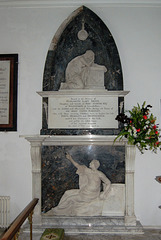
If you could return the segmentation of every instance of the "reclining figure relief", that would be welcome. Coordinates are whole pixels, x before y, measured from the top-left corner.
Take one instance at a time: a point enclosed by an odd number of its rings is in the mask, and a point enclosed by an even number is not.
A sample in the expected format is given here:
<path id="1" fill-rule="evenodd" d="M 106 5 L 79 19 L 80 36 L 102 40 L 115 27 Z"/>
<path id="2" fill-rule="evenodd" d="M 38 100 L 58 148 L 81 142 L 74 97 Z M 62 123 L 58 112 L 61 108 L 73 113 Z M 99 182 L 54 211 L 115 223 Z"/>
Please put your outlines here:
<path id="1" fill-rule="evenodd" d="M 81 165 L 74 161 L 72 157 L 71 157 L 67 152 L 66 157 L 77 169 L 76 173 L 79 175 L 79 189 L 75 189 L 67 190 L 64 194 L 60 200 L 59 204 L 46 213 L 48 215 L 54 215 L 77 216 L 96 216 L 101 215 L 104 199 L 106 199 L 107 198 L 111 188 L 111 182 L 105 175 L 105 174 L 98 170 L 100 164 L 98 160 L 92 160 L 88 167 L 84 165 Z M 101 192 L 101 182 L 103 182 L 104 189 Z"/>

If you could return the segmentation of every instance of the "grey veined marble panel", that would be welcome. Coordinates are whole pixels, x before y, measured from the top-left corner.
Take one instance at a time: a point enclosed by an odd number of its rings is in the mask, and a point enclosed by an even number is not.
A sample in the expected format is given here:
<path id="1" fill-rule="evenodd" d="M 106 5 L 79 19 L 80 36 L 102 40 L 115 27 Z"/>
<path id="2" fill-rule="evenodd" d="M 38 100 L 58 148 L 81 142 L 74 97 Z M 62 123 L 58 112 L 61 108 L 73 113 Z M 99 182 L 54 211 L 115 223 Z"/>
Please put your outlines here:
<path id="1" fill-rule="evenodd" d="M 69 160 L 68 160 L 65 155 L 67 151 L 77 163 L 89 166 L 90 161 L 94 159 L 99 160 L 100 164 L 99 170 L 101 171 L 109 178 L 112 183 L 125 183 L 125 148 L 122 146 L 107 146 L 89 145 L 84 146 L 43 146 L 42 149 L 42 212 L 46 212 L 53 207 L 57 206 L 63 194 L 66 190 L 78 188 L 78 176 L 76 173 L 76 169 Z"/>

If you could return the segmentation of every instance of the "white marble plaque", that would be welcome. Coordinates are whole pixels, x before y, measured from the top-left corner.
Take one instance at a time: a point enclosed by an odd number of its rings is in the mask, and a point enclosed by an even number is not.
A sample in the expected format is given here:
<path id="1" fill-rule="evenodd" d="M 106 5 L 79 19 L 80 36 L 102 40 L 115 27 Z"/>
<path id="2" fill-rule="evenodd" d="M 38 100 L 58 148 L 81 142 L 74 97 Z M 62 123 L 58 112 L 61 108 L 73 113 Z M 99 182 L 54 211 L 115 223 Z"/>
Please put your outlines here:
<path id="1" fill-rule="evenodd" d="M 115 119 L 118 113 L 118 97 L 112 96 L 87 96 L 89 95 L 84 96 L 80 95 L 66 96 L 60 96 L 56 95 L 58 96 L 53 96 L 49 97 L 48 114 L 48 128 L 63 129 L 75 129 L 98 128 L 118 128 L 118 123 Z"/>
<path id="2" fill-rule="evenodd" d="M 124 216 L 125 212 L 125 184 L 111 184 L 111 188 L 109 194 L 105 200 L 104 201 L 102 211 L 102 215 L 105 216 Z"/>
<path id="3" fill-rule="evenodd" d="M 4 60 L 6 61 L 0 61 L 0 124 L 9 124 L 9 97 L 10 79 L 10 63 L 9 59 L 8 61 Z"/>

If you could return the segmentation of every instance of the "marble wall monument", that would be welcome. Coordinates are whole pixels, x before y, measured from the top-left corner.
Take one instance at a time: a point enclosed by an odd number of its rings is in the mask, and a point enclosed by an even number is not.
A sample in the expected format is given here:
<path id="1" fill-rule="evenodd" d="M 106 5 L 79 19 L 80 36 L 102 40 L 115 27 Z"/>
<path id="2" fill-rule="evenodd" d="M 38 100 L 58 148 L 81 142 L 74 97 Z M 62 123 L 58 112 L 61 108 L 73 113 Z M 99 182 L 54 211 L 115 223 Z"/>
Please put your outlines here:
<path id="1" fill-rule="evenodd" d="M 119 54 L 114 40 L 110 31 L 100 18 L 96 14 L 86 7 L 82 6 L 72 13 L 61 25 L 54 36 L 47 54 L 43 80 L 43 91 L 38 93 L 43 97 L 43 114 L 41 134 L 60 135 L 80 135 L 89 133 L 94 134 L 102 134 L 115 135 L 119 132 L 117 124 L 114 119 L 116 114 L 123 109 L 124 96 L 128 93 L 123 90 L 123 80 L 122 71 Z M 86 123 L 90 120 L 93 124 L 83 124 L 82 118 Z M 81 108 L 79 106 L 83 106 L 83 100 L 86 100 L 85 107 Z M 95 118 L 101 117 L 100 124 Z M 82 126 L 76 124 L 81 119 Z M 74 106 L 71 112 L 70 110 L 73 104 Z M 110 122 L 114 124 L 108 127 Z M 61 121 L 58 119 L 61 114 Z M 56 119 L 56 124 L 53 118 Z M 110 102 L 114 103 L 112 106 Z M 85 114 L 87 117 L 85 120 Z M 48 115 L 49 111 L 50 117 Z"/>
<path id="2" fill-rule="evenodd" d="M 83 6 L 72 13 L 62 24 L 56 33 L 48 50 L 44 72 L 43 85 L 43 91 L 37 92 L 42 98 L 43 103 L 42 128 L 37 136 L 24 136 L 31 144 L 32 174 L 33 172 L 33 197 L 39 197 L 39 203 L 36 209 L 37 224 L 47 226 L 54 225 L 58 227 L 63 227 L 66 231 L 75 232 L 77 228 L 82 232 L 90 232 L 94 231 L 107 233 L 108 232 L 141 232 L 140 227 L 136 220 L 134 209 L 134 168 L 135 150 L 133 146 L 128 146 L 126 141 L 113 143 L 116 136 L 120 132 L 121 127 L 115 119 L 118 113 L 123 112 L 124 106 L 124 98 L 129 92 L 123 90 L 123 79 L 120 60 L 117 48 L 111 33 L 99 17 L 89 9 Z M 93 227 L 89 228 L 92 221 Z M 72 221 L 75 227 L 73 229 Z"/>

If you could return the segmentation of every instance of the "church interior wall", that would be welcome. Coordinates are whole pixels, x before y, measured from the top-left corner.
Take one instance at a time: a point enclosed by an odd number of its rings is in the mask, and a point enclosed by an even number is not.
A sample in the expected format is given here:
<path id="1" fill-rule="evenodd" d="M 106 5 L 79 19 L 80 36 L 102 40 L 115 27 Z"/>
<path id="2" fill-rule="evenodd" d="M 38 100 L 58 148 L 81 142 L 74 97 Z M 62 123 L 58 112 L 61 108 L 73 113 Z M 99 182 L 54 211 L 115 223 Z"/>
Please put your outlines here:
<path id="1" fill-rule="evenodd" d="M 64 20 L 79 6 L 70 3 L 65 7 L 58 4 L 51 7 L 12 7 L 0 6 L 0 54 L 18 53 L 19 57 L 18 72 L 18 112 L 17 125 L 18 127 L 16 132 L 0 132 L 0 196 L 11 196 L 11 222 L 32 198 L 32 176 L 31 169 L 30 148 L 29 144 L 21 135 L 32 135 L 40 133 L 42 116 L 42 99 L 36 92 L 42 90 L 42 86 L 44 66 L 49 45 L 55 33 Z M 160 26 L 161 16 L 161 5 L 131 4 L 132 5 L 88 4 L 83 4 L 89 8 L 97 14 L 104 22 L 112 33 L 120 55 L 123 73 L 124 90 L 129 90 L 130 92 L 125 99 L 125 109 L 129 109 L 138 103 L 142 104 L 145 101 L 153 106 L 152 111 L 157 118 L 157 122 L 160 123 L 161 75 L 161 30 Z M 161 186 L 155 181 L 155 177 L 161 174 L 161 153 L 156 154 L 148 152 L 142 155 L 137 149 L 136 156 L 135 181 L 135 210 L 136 216 L 143 226 L 161 226 L 161 211 L 158 207 L 161 203 Z"/>

